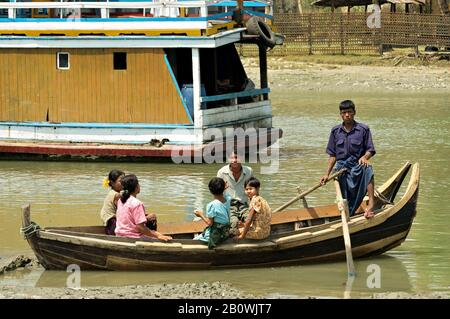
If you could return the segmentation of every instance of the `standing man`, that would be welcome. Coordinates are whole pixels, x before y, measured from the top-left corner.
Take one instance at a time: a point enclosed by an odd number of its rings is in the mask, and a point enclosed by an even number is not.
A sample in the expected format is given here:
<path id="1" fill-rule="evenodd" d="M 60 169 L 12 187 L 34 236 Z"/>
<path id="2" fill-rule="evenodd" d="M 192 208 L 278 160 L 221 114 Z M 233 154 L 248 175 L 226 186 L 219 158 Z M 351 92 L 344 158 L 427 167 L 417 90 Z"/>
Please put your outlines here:
<path id="1" fill-rule="evenodd" d="M 237 153 L 238 152 L 232 152 L 229 159 L 229 164 L 223 167 L 218 171 L 217 176 L 221 178 L 225 181 L 227 186 L 225 192 L 232 197 L 230 211 L 230 221 L 231 225 L 230 230 L 230 235 L 238 235 L 238 230 L 239 222 L 245 222 L 245 219 L 248 214 L 248 198 L 245 192 L 244 182 L 253 176 L 252 168 L 242 165 Z"/>
<path id="2" fill-rule="evenodd" d="M 339 177 L 339 181 L 342 191 L 343 197 L 347 199 L 351 217 L 355 213 L 367 191 L 369 198 L 369 202 L 364 214 L 365 218 L 371 218 L 375 215 L 373 211 L 374 205 L 374 176 L 372 167 L 368 160 L 377 153 L 374 147 L 370 130 L 368 126 L 362 123 L 358 123 L 354 119 L 356 112 L 354 103 L 350 100 L 345 100 L 340 103 L 339 108 L 343 123 L 332 128 L 327 146 L 326 151 L 329 156 L 328 165 L 325 175 L 320 179 L 321 185 L 325 184 L 333 168 L 336 163 L 336 172 L 344 167 L 348 170 Z"/>

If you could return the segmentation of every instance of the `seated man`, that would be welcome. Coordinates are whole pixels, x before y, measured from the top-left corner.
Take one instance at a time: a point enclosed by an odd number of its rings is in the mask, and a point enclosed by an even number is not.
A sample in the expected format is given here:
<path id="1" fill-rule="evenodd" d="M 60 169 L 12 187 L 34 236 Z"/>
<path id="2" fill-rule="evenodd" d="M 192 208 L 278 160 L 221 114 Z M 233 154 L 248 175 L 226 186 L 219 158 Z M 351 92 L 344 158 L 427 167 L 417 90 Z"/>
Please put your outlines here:
<path id="1" fill-rule="evenodd" d="M 344 100 L 339 106 L 343 123 L 334 127 L 331 131 L 328 144 L 326 151 L 329 155 L 327 171 L 320 181 L 323 186 L 336 163 L 336 171 L 346 167 L 347 171 L 339 177 L 339 183 L 341 187 L 343 198 L 347 199 L 349 207 L 350 216 L 354 215 L 367 191 L 369 198 L 369 202 L 364 215 L 367 218 L 371 218 L 375 215 L 373 211 L 374 205 L 374 176 L 372 167 L 368 161 L 376 152 L 372 140 L 371 133 L 369 127 L 362 123 L 358 123 L 353 119 L 356 113 L 354 103 L 349 100 Z"/>
<path id="2" fill-rule="evenodd" d="M 245 181 L 252 177 L 253 172 L 251 168 L 247 166 L 243 166 L 240 161 L 236 152 L 232 152 L 229 161 L 229 165 L 224 166 L 218 171 L 217 176 L 223 179 L 226 183 L 227 187 L 225 193 L 231 196 L 230 219 L 231 224 L 230 229 L 230 235 L 239 235 L 238 228 L 239 221 L 244 222 L 248 213 L 248 199 L 245 193 L 244 185 Z"/>

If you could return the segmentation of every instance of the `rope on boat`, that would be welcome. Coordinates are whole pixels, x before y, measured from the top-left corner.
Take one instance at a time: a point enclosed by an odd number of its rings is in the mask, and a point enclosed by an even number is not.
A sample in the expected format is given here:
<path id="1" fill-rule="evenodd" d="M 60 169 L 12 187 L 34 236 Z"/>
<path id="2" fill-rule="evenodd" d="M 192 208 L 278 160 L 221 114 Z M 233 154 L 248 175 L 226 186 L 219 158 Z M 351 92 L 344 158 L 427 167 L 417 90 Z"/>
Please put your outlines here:
<path id="1" fill-rule="evenodd" d="M 32 237 L 35 233 L 38 233 L 40 229 L 41 229 L 39 225 L 34 222 L 31 222 L 29 226 L 23 227 L 20 228 L 20 232 L 22 235 L 24 239 L 28 239 Z"/>

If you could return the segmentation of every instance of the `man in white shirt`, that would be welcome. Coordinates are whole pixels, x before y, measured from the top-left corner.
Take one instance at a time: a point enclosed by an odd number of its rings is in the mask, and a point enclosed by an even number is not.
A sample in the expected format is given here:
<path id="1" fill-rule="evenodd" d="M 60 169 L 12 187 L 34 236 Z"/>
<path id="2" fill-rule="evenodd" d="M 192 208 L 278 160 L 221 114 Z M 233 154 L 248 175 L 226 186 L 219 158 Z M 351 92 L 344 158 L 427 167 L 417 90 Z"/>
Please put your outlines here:
<path id="1" fill-rule="evenodd" d="M 217 176 L 223 179 L 227 184 L 225 192 L 229 194 L 232 198 L 230 212 L 230 220 L 231 224 L 230 231 L 230 235 L 236 235 L 239 222 L 245 222 L 245 219 L 248 214 L 248 199 L 245 193 L 244 182 L 254 175 L 252 168 L 242 165 L 236 152 L 232 152 L 229 159 L 229 164 L 223 167 L 218 171 Z"/>

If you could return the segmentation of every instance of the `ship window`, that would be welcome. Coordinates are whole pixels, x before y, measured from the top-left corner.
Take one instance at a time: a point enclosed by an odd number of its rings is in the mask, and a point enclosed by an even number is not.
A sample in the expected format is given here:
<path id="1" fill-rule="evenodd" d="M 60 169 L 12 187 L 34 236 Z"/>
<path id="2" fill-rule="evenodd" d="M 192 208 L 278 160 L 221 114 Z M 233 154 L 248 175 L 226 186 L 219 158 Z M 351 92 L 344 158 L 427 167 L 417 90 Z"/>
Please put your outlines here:
<path id="1" fill-rule="evenodd" d="M 69 53 L 65 52 L 58 52 L 57 55 L 57 68 L 63 70 L 67 70 L 70 68 Z"/>
<path id="2" fill-rule="evenodd" d="M 127 53 L 125 52 L 114 52 L 113 54 L 113 58 L 114 70 L 126 70 L 127 68 Z"/>

